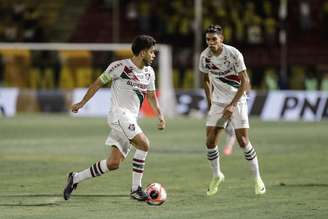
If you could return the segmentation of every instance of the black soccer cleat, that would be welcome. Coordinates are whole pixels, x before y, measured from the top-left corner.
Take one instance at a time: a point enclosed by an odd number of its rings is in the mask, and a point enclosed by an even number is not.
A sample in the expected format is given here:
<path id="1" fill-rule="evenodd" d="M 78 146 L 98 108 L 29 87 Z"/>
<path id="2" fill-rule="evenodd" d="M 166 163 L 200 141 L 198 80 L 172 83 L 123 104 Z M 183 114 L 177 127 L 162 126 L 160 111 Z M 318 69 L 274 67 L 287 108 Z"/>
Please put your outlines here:
<path id="1" fill-rule="evenodd" d="M 149 198 L 146 192 L 141 189 L 143 188 L 139 186 L 137 190 L 131 192 L 130 194 L 131 198 L 135 199 L 139 201 L 145 201 L 149 199 Z"/>
<path id="2" fill-rule="evenodd" d="M 68 175 L 67 180 L 67 184 L 64 190 L 63 195 L 64 199 L 67 200 L 70 198 L 71 194 L 77 187 L 78 183 L 73 184 L 73 172 L 70 172 Z"/>

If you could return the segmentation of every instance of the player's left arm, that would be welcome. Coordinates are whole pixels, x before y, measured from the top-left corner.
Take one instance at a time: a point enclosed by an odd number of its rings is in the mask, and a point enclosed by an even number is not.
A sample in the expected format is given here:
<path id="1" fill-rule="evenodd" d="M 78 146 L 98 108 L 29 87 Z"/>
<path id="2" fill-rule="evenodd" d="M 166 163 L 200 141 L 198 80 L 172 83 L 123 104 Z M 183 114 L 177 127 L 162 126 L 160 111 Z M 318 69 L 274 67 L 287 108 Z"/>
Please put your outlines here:
<path id="1" fill-rule="evenodd" d="M 239 75 L 241 82 L 240 86 L 234 97 L 231 102 L 228 106 L 226 106 L 224 111 L 223 116 L 225 119 L 229 119 L 234 111 L 237 104 L 240 99 L 244 94 L 245 92 L 249 91 L 250 87 L 250 80 L 249 78 L 246 70 L 244 70 L 240 72 Z"/>
<path id="2" fill-rule="evenodd" d="M 163 130 L 165 128 L 166 124 L 166 122 L 163 114 L 160 108 L 159 102 L 155 91 L 148 90 L 146 96 L 147 94 L 147 99 L 154 111 L 157 113 L 159 121 L 158 128 L 158 129 Z"/>

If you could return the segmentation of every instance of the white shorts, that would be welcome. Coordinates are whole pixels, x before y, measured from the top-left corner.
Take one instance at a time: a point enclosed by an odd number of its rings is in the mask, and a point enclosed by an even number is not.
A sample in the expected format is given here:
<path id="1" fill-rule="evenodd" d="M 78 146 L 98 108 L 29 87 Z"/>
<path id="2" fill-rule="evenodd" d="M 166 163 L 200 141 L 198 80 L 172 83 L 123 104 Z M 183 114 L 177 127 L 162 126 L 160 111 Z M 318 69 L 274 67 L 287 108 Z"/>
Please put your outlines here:
<path id="1" fill-rule="evenodd" d="M 105 144 L 111 146 L 116 146 L 120 151 L 124 157 L 126 157 L 131 149 L 131 145 L 130 140 L 132 139 L 138 134 L 142 133 L 141 129 L 137 123 L 137 118 L 134 116 L 128 114 L 130 113 L 124 112 L 118 112 L 116 113 L 112 113 L 108 116 L 107 120 L 108 124 L 111 129 L 111 130 L 106 140 Z"/>
<path id="2" fill-rule="evenodd" d="M 232 115 L 230 119 L 230 121 L 234 129 L 247 128 L 249 128 L 248 113 L 248 111 L 247 102 L 239 102 L 235 108 L 235 110 Z M 213 103 L 208 113 L 206 124 L 206 126 L 216 126 L 217 122 L 223 115 L 223 111 L 226 104 L 217 103 Z M 223 124 L 223 128 L 224 127 L 228 124 Z"/>

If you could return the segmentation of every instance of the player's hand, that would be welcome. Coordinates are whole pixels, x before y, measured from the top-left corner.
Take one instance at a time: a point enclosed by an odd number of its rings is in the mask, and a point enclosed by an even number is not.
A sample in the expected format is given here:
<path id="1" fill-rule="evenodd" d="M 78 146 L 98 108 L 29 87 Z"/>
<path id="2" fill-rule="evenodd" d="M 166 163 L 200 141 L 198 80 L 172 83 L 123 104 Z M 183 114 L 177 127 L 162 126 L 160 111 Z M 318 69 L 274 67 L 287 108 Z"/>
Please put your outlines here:
<path id="1" fill-rule="evenodd" d="M 223 118 L 227 120 L 231 118 L 233 111 L 234 113 L 235 107 L 235 106 L 231 104 L 227 105 L 224 109 L 223 114 Z"/>
<path id="2" fill-rule="evenodd" d="M 162 117 L 163 118 L 159 118 L 159 122 L 158 127 L 159 130 L 163 130 L 166 126 L 166 122 L 164 118 Z"/>
<path id="3" fill-rule="evenodd" d="M 82 108 L 84 104 L 80 102 L 79 103 L 73 104 L 71 108 L 71 110 L 73 113 L 77 113 L 78 112 L 80 108 Z"/>

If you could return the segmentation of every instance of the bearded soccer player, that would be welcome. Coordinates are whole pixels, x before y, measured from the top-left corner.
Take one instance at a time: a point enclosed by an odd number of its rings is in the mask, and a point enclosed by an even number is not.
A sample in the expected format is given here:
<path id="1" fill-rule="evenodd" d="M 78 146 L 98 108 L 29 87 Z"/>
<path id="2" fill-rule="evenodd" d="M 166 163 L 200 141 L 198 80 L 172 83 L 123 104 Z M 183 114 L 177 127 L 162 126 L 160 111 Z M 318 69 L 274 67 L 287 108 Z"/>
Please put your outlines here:
<path id="1" fill-rule="evenodd" d="M 218 25 L 210 25 L 206 31 L 206 42 L 208 46 L 201 54 L 200 59 L 199 70 L 203 73 L 204 87 L 208 102 L 210 106 L 206 123 L 206 131 L 207 137 L 206 141 L 207 151 L 207 155 L 212 171 L 213 176 L 206 195 L 210 196 L 216 194 L 220 185 L 224 180 L 224 174 L 221 172 L 219 159 L 218 138 L 220 134 L 229 121 L 235 130 L 235 133 L 239 146 L 243 149 L 245 158 L 249 164 L 255 183 L 255 194 L 260 195 L 266 192 L 265 186 L 261 178 L 257 156 L 256 152 L 249 139 L 248 132 L 249 127 L 247 103 L 246 100 L 246 92 L 250 86 L 249 78 L 247 74 L 243 56 L 236 48 L 223 43 L 223 29 Z"/>
<path id="2" fill-rule="evenodd" d="M 130 196 L 134 199 L 141 201 L 148 200 L 148 195 L 142 190 L 142 180 L 146 158 L 150 145 L 149 140 L 137 123 L 138 114 L 145 96 L 157 114 L 159 120 L 158 129 L 164 129 L 166 124 L 164 117 L 161 111 L 157 97 L 155 93 L 155 76 L 153 68 L 150 65 L 155 57 L 155 47 L 156 41 L 151 36 L 143 35 L 139 35 L 134 40 L 132 44 L 133 57 L 129 59 L 125 59 L 113 62 L 109 65 L 105 71 L 88 89 L 82 100 L 72 106 L 72 112 L 76 113 L 91 99 L 98 89 L 111 81 L 112 82 L 111 89 L 112 93 L 111 102 L 111 109 L 108 115 L 107 121 L 111 130 L 106 140 L 105 144 L 111 147 L 111 152 L 107 159 L 98 161 L 86 169 L 79 172 L 69 172 L 67 182 L 63 195 L 65 200 L 69 199 L 72 193 L 82 181 L 102 175 L 109 171 L 113 171 L 119 168 L 121 162 L 125 159 L 133 145 L 136 149 L 132 162 L 132 186 Z"/>

